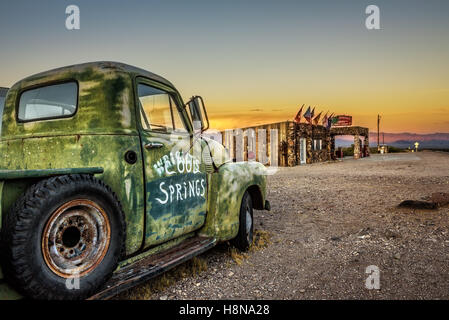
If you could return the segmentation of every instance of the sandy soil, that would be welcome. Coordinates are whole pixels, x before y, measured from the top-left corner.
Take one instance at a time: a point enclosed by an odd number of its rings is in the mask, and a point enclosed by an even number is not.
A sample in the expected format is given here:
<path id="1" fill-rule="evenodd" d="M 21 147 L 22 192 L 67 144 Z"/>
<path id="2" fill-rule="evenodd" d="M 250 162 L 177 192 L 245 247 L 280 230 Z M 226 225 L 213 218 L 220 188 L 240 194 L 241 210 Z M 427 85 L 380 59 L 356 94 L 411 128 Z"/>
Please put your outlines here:
<path id="1" fill-rule="evenodd" d="M 195 277 L 188 277 L 153 295 L 151 299 L 449 299 L 449 210 L 448 206 L 433 210 L 398 209 L 397 205 L 404 200 L 425 200 L 434 192 L 449 192 L 449 154 L 430 152 L 400 154 L 376 155 L 366 159 L 285 168 L 281 168 L 277 174 L 269 177 L 269 199 L 272 205 L 272 211 L 255 211 L 255 228 L 267 231 L 272 235 L 272 243 L 262 251 L 251 252 L 241 265 L 236 264 L 228 253 L 229 247 L 224 243 L 201 257 L 208 261 L 208 270 Z M 380 290 L 365 289 L 366 267 L 376 265 L 380 271 Z"/>

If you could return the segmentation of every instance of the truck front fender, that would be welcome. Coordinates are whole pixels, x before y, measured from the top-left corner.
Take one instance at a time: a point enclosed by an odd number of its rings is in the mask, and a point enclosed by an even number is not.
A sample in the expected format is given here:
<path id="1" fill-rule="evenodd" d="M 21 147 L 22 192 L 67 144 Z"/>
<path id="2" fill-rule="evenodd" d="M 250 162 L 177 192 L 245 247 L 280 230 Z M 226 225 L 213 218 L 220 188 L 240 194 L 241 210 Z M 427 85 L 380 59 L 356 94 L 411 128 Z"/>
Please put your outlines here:
<path id="1" fill-rule="evenodd" d="M 216 237 L 220 241 L 224 241 L 232 239 L 237 235 L 239 227 L 239 215 L 241 202 L 245 191 L 249 192 L 252 198 L 254 209 L 264 209 L 266 197 L 266 168 L 261 164 L 257 162 L 238 162 L 236 163 L 226 163 L 219 167 L 216 172 L 210 175 L 209 179 L 208 194 L 209 198 L 208 205 L 208 213 L 206 223 L 201 232 L 203 234 Z"/>

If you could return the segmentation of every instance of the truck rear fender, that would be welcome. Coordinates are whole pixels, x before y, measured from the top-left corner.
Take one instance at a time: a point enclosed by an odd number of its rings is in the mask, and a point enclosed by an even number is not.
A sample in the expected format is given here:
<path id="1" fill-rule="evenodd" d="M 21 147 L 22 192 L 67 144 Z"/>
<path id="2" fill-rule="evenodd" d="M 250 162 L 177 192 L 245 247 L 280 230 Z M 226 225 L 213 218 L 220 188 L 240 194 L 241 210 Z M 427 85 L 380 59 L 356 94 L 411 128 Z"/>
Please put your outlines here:
<path id="1" fill-rule="evenodd" d="M 75 168 L 53 169 L 31 170 L 0 170 L 0 230 L 2 229 L 4 218 L 12 205 L 28 188 L 30 186 L 40 180 L 54 176 L 70 174 L 102 174 L 104 170 L 100 167 L 90 167 L 88 168 Z"/>

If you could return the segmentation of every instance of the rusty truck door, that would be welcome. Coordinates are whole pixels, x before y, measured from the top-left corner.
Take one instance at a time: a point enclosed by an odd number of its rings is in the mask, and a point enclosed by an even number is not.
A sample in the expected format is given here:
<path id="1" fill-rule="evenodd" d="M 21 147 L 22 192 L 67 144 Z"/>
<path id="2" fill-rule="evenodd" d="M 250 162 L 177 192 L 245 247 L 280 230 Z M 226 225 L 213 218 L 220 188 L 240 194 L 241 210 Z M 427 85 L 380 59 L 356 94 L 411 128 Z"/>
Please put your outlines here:
<path id="1" fill-rule="evenodd" d="M 137 87 L 138 107 L 141 120 L 140 131 L 144 162 L 145 187 L 146 205 L 145 248 L 167 241 L 200 228 L 205 223 L 206 207 L 207 185 L 205 169 L 193 152 L 192 143 L 192 138 L 187 129 L 187 120 L 183 118 L 177 94 L 173 89 L 148 80 L 138 80 Z"/>

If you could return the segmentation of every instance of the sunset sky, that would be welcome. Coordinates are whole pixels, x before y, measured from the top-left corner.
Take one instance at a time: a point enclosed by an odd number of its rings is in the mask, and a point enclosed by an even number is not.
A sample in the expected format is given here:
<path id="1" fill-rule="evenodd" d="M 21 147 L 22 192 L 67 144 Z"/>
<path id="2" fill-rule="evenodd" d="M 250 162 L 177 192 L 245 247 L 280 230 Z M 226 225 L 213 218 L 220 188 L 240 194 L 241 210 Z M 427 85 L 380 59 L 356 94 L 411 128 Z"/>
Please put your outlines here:
<path id="1" fill-rule="evenodd" d="M 352 115 L 356 125 L 366 126 L 375 131 L 377 113 L 382 114 L 382 131 L 427 133 L 438 132 L 449 132 L 449 1 L 378 0 L 364 1 L 244 1 L 176 1 L 164 0 L 142 1 L 74 1 L 1 1 L 0 6 L 0 86 L 10 87 L 13 83 L 29 75 L 56 67 L 89 61 L 106 60 L 120 61 L 146 69 L 161 75 L 173 82 L 185 99 L 194 94 L 202 94 L 207 105 L 212 126 L 220 129 L 291 120 L 302 104 L 314 106 L 318 110 Z M 77 4 L 81 11 L 81 30 L 68 31 L 65 27 L 65 7 L 70 4 Z M 381 30 L 367 30 L 365 26 L 365 8 L 371 4 L 379 5 Z"/>

